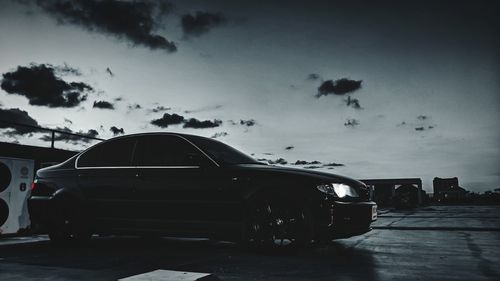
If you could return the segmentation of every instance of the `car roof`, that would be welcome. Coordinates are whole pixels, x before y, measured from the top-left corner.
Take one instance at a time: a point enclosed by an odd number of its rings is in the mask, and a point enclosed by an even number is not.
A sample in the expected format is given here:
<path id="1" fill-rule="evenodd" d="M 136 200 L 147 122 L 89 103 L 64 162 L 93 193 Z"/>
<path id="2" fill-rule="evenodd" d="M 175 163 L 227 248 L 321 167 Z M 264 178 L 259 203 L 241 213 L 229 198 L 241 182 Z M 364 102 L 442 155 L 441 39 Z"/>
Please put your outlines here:
<path id="1" fill-rule="evenodd" d="M 189 140 L 191 140 L 194 138 L 201 138 L 212 141 L 217 141 L 210 138 L 205 137 L 196 135 L 180 133 L 168 132 L 147 132 L 145 133 L 139 133 L 123 135 L 115 137 L 106 140 L 104 141 L 108 141 L 123 138 L 131 138 L 144 136 L 159 135 L 170 135 L 177 136 L 185 138 Z"/>

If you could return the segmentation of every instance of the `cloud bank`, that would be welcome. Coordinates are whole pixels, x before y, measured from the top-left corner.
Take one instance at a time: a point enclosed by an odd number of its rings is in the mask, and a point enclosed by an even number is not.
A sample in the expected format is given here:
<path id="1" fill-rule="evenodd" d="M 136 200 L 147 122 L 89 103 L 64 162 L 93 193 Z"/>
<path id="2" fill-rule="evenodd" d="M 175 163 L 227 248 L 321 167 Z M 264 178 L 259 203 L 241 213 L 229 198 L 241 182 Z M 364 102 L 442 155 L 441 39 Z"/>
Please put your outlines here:
<path id="1" fill-rule="evenodd" d="M 17 108 L 4 109 L 0 108 L 0 120 L 3 120 L 33 126 L 39 126 L 38 122 L 30 116 L 27 112 Z M 28 127 L 14 125 L 0 122 L 0 128 L 2 129 L 9 128 L 14 129 L 5 133 L 10 136 L 17 135 L 23 135 L 39 131 L 37 129 Z"/>
<path id="2" fill-rule="evenodd" d="M 93 106 L 93 108 L 108 109 L 114 110 L 114 105 L 111 103 L 107 101 L 94 101 Z"/>
<path id="3" fill-rule="evenodd" d="M 226 22 L 224 15 L 220 13 L 211 13 L 198 11 L 195 15 L 190 14 L 186 14 L 182 16 L 181 21 L 181 25 L 185 36 L 199 36 L 210 31 L 213 27 L 218 26 Z"/>
<path id="4" fill-rule="evenodd" d="M 1 88 L 10 94 L 15 94 L 24 96 L 29 99 L 29 104 L 34 105 L 52 107 L 75 107 L 87 99 L 87 93 L 94 90 L 91 86 L 82 82 L 67 82 L 57 75 L 57 71 L 52 65 L 46 64 L 32 64 L 26 67 L 21 65 L 15 71 L 4 73 Z"/>
<path id="5" fill-rule="evenodd" d="M 138 45 L 145 46 L 151 49 L 160 49 L 170 52 L 175 52 L 177 48 L 175 43 L 158 34 L 152 33 L 161 24 L 161 17 L 165 15 L 170 11 L 172 6 L 165 1 L 130 1 L 108 0 L 101 1 L 97 0 L 76 1 L 60 0 L 48 0 L 46 1 L 37 1 L 37 3 L 43 10 L 56 19 L 59 23 L 75 25 L 93 32 L 99 32 L 104 34 L 113 36 L 121 40 L 125 40 L 133 45 Z"/>
<path id="6" fill-rule="evenodd" d="M 355 91 L 361 88 L 362 80 L 352 80 L 347 78 L 343 78 L 334 81 L 330 80 L 325 81 L 318 87 L 318 91 L 316 97 L 318 98 L 322 96 L 326 96 L 331 94 L 338 95 L 344 95 Z"/>

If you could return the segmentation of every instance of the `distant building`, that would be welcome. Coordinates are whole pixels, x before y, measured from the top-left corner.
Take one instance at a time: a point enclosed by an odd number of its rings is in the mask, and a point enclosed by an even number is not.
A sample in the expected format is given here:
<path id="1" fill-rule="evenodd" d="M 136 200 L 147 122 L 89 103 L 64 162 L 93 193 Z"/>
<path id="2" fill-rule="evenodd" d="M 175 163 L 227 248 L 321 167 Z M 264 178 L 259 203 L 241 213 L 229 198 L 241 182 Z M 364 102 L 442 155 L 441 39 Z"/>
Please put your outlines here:
<path id="1" fill-rule="evenodd" d="M 427 198 L 424 191 L 422 189 L 422 182 L 420 178 L 397 178 L 393 179 L 366 179 L 360 180 L 372 189 L 372 198 L 379 206 L 384 207 L 391 206 L 403 208 L 412 208 L 425 203 L 423 198 Z"/>
<path id="2" fill-rule="evenodd" d="M 453 203 L 458 202 L 465 201 L 467 197 L 468 191 L 463 188 L 459 186 L 458 177 L 448 178 L 441 178 L 435 177 L 433 180 L 434 197 L 434 201 L 439 202 L 448 202 Z"/>

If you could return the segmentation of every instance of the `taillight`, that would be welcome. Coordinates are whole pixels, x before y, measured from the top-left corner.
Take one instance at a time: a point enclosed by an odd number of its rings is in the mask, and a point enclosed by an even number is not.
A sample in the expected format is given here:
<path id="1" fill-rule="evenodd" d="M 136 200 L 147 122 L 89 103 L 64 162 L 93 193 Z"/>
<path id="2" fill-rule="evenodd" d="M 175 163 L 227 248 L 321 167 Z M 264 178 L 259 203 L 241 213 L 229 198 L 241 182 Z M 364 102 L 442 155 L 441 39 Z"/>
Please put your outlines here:
<path id="1" fill-rule="evenodd" d="M 36 182 L 32 182 L 31 187 L 31 191 L 35 191 L 33 190 L 37 189 L 38 185 Z"/>

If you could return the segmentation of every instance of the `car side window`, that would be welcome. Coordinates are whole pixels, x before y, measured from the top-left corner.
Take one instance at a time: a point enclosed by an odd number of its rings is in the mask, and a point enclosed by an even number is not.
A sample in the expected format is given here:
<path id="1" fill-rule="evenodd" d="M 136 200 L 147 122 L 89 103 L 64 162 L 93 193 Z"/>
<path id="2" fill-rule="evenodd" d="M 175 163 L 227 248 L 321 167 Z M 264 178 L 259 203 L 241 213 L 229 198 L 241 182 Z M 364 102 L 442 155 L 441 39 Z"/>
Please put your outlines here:
<path id="1" fill-rule="evenodd" d="M 132 154 L 136 141 L 135 139 L 129 138 L 123 138 L 119 139 L 113 140 L 97 145 L 81 155 L 78 160 L 77 165 L 79 167 L 122 167 L 131 166 Z"/>
<path id="2" fill-rule="evenodd" d="M 200 153 L 200 151 L 187 141 L 177 136 L 154 135 L 152 136 L 145 136 L 139 139 L 134 155 L 134 164 L 138 166 L 200 166 L 206 161 L 206 157 Z"/>

